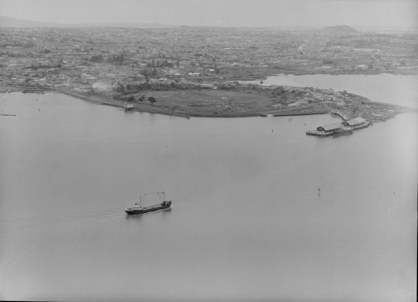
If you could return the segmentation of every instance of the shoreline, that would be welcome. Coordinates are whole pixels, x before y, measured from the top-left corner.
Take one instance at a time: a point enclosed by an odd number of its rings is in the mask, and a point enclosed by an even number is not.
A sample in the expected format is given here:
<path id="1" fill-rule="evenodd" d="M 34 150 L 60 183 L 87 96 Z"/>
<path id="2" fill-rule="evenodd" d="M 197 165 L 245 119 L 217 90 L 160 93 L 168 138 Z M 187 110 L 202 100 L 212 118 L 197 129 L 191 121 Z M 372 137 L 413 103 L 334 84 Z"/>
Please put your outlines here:
<path id="1" fill-rule="evenodd" d="M 157 104 L 132 102 L 133 107 L 130 111 L 143 112 L 184 118 L 188 119 L 192 117 L 220 118 L 296 116 L 326 114 L 336 114 L 347 119 L 362 116 L 373 122 L 384 121 L 400 113 L 407 112 L 418 112 L 417 108 L 408 107 L 386 103 L 375 102 L 361 96 L 348 93 L 345 97 L 350 97 L 351 107 L 340 109 L 330 106 L 328 101 L 320 102 L 313 104 L 307 104 L 298 107 L 274 109 L 270 94 L 283 88 L 277 85 L 265 86 L 256 85 L 256 88 L 240 87 L 230 90 L 178 90 L 156 91 L 143 91 L 142 93 L 153 95 L 159 94 Z M 92 94 L 75 91 L 68 88 L 58 88 L 40 87 L 26 88 L 14 86 L 0 88 L 0 93 L 9 93 L 14 92 L 43 94 L 44 93 L 53 93 L 62 94 L 94 104 L 111 106 L 124 109 L 127 101 L 123 99 L 115 99 L 112 94 Z M 299 102 L 303 98 L 297 93 L 308 91 L 309 87 L 293 87 L 297 91 L 291 90 L 290 99 L 295 102 Z M 214 111 L 217 107 L 219 102 L 228 107 L 225 111 Z M 220 97 L 228 101 L 219 101 L 220 95 L 228 95 Z M 339 92 L 332 91 L 333 96 L 337 96 Z M 363 108 L 358 110 L 359 105 Z"/>
<path id="2" fill-rule="evenodd" d="M 416 76 L 418 72 L 407 70 L 385 71 L 360 71 L 356 72 L 354 71 L 346 72 L 340 71 L 342 72 L 323 72 L 303 70 L 291 70 L 291 72 L 286 69 L 277 69 L 272 72 L 267 72 L 266 74 L 259 76 L 251 76 L 243 78 L 231 78 L 228 80 L 235 81 L 243 81 L 247 82 L 258 81 L 265 81 L 267 78 L 277 76 L 300 76 L 319 75 L 342 76 L 358 76 L 365 75 L 363 76 L 384 75 L 407 76 Z"/>
<path id="3" fill-rule="evenodd" d="M 234 113 L 218 115 L 213 114 L 206 112 L 194 113 L 193 115 L 187 114 L 178 114 L 169 112 L 169 110 L 164 110 L 164 108 L 148 105 L 134 104 L 134 107 L 132 111 L 148 113 L 153 114 L 157 114 L 187 118 L 195 117 L 197 118 L 201 117 L 206 118 L 234 118 L 257 117 L 278 116 L 295 116 L 312 115 L 325 114 L 330 113 L 330 111 L 321 109 L 315 110 L 310 111 L 312 112 L 305 112 L 301 110 L 294 110 L 271 112 L 266 113 L 260 112 L 244 113 Z M 101 98 L 98 96 L 88 96 L 84 95 L 74 92 L 62 90 L 49 91 L 49 92 L 62 94 L 83 100 L 84 101 L 95 104 L 111 106 L 120 108 L 124 108 L 124 103 L 126 102 L 112 99 Z M 147 107 L 147 110 L 142 107 Z"/>
<path id="4" fill-rule="evenodd" d="M 330 111 L 321 108 L 309 111 L 303 110 L 288 109 L 282 110 L 268 110 L 268 112 L 252 112 L 242 113 L 232 112 L 219 114 L 215 114 L 210 112 L 177 113 L 168 108 L 153 106 L 155 105 L 141 104 L 135 103 L 132 111 L 154 114 L 158 114 L 170 116 L 180 117 L 188 119 L 192 117 L 217 118 L 234 118 L 257 117 L 278 116 L 293 116 L 314 115 L 331 113 Z M 62 94 L 94 104 L 110 106 L 124 109 L 125 101 L 112 99 L 108 97 L 96 95 L 88 95 L 67 89 L 47 89 L 43 90 L 27 91 L 19 87 L 9 87 L 8 91 L 0 90 L 0 93 L 32 93 L 36 94 L 53 93 Z"/>

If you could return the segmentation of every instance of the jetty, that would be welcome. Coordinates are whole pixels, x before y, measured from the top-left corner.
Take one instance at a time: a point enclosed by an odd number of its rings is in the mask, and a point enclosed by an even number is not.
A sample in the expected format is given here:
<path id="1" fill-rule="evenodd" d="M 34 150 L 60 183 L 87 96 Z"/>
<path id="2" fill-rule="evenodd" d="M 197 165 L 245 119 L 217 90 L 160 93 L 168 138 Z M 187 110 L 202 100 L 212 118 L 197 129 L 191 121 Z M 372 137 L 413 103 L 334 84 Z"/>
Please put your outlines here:
<path id="1" fill-rule="evenodd" d="M 322 137 L 332 136 L 336 136 L 352 134 L 354 130 L 362 129 L 368 127 L 371 123 L 363 118 L 361 117 L 356 117 L 356 118 L 344 121 L 341 123 L 336 123 L 319 126 L 315 129 L 306 131 L 306 135 Z"/>
<path id="2" fill-rule="evenodd" d="M 371 124 L 370 121 L 366 120 L 365 119 L 361 117 L 359 117 L 343 122 L 342 124 L 343 126 L 350 127 L 354 130 L 356 130 L 368 127 Z"/>

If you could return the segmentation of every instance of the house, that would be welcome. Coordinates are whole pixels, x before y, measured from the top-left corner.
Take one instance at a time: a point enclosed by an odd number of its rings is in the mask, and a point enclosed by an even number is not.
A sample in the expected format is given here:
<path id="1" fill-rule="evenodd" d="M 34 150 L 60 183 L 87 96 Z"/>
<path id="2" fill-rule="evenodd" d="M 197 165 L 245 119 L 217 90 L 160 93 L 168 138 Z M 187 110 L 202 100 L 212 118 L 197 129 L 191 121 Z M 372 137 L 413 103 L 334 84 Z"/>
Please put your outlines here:
<path id="1" fill-rule="evenodd" d="M 356 126 L 366 123 L 366 120 L 364 118 L 360 117 L 356 117 L 356 118 L 343 122 L 343 125 L 346 126 Z"/>
<path id="2" fill-rule="evenodd" d="M 283 104 L 277 103 L 275 105 L 274 103 L 271 107 L 274 109 L 283 109 L 285 106 Z"/>
<path id="3" fill-rule="evenodd" d="M 296 107 L 302 104 L 301 103 L 300 101 L 296 101 L 298 102 L 294 102 L 287 104 L 288 105 L 286 106 L 291 108 L 292 107 Z"/>
<path id="4" fill-rule="evenodd" d="M 329 124 L 317 127 L 318 132 L 319 131 L 326 132 L 333 132 L 338 129 L 341 128 L 341 124 L 339 123 L 332 123 L 334 124 Z"/>
<path id="5" fill-rule="evenodd" d="M 368 66 L 364 64 L 361 64 L 357 66 L 357 69 L 360 70 L 367 70 L 368 68 Z"/>

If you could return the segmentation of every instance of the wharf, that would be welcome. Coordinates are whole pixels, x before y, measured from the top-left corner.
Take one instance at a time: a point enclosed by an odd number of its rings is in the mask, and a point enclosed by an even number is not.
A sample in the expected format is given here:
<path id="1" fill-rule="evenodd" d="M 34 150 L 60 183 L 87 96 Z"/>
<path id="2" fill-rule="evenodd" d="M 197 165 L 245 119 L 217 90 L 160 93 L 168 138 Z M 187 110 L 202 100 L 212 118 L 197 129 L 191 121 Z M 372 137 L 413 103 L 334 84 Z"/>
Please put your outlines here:
<path id="1" fill-rule="evenodd" d="M 306 135 L 322 137 L 333 136 L 337 136 L 349 134 L 352 134 L 354 130 L 362 129 L 368 127 L 372 122 L 365 120 L 361 118 L 357 118 L 358 122 L 351 125 L 349 124 L 357 119 L 353 119 L 349 121 L 346 121 L 340 124 L 335 124 L 317 127 L 317 129 L 311 130 L 306 131 Z"/>
<path id="2" fill-rule="evenodd" d="M 352 130 L 357 130 L 369 127 L 372 123 L 369 121 L 365 121 L 365 122 L 359 125 L 352 126 Z"/>

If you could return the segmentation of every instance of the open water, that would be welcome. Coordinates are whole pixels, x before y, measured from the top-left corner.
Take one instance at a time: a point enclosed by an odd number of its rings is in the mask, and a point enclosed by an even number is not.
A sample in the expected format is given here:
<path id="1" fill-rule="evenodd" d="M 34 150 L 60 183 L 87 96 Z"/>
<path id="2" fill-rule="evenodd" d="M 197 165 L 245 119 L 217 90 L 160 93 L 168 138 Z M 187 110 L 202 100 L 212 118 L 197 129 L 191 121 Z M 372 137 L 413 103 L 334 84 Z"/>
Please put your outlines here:
<path id="1" fill-rule="evenodd" d="M 0 116 L 0 298 L 7 300 L 176 300 L 180 301 L 219 300 L 276 300 L 415 301 L 416 272 L 417 174 L 417 113 L 402 114 L 390 120 L 339 138 L 318 138 L 305 136 L 305 130 L 333 120 L 327 115 L 296 117 L 219 119 L 215 118 L 182 118 L 140 113 L 126 113 L 117 108 L 96 105 L 57 94 L 40 95 L 15 93 L 0 95 L 0 114 L 18 114 L 14 117 Z M 137 217 L 127 217 L 122 210 L 137 201 L 140 193 L 154 193 L 164 190 L 174 203 L 172 211 L 153 213 Z"/>
<path id="2" fill-rule="evenodd" d="M 280 75 L 268 77 L 263 83 L 265 85 L 282 85 L 308 87 L 313 87 L 326 89 L 330 88 L 339 91 L 345 90 L 352 93 L 361 95 L 366 97 L 373 101 L 388 103 L 417 108 L 418 106 L 418 76 L 414 75 L 396 75 L 390 74 L 368 75 L 335 75 L 317 74 L 315 75 Z"/>

